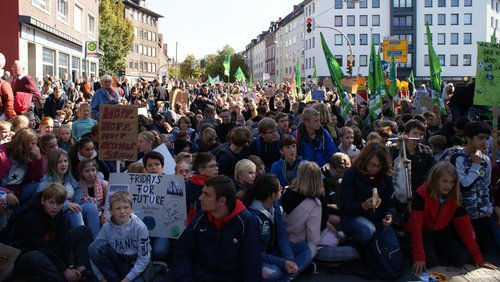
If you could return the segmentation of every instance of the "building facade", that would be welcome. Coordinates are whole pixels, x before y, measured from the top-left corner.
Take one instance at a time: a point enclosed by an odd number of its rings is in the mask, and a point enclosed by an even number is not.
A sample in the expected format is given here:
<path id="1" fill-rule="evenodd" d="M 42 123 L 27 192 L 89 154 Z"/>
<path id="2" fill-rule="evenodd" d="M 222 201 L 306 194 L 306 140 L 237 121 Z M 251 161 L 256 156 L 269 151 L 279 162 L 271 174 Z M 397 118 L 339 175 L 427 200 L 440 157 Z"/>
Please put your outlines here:
<path id="1" fill-rule="evenodd" d="M 93 74 L 98 74 L 99 64 L 98 58 L 86 58 L 85 53 L 86 42 L 97 42 L 99 18 L 98 9 L 98 0 L 13 0 L 7 5 L 3 5 L 0 15 L 0 31 L 2 35 L 0 42 L 0 50 L 6 57 L 6 70 L 10 70 L 13 60 L 20 60 L 26 63 L 28 74 L 37 80 L 41 79 L 46 75 L 51 75 L 61 78 L 66 72 L 72 81 Z"/>
<path id="2" fill-rule="evenodd" d="M 158 78 L 159 74 L 160 68 L 165 69 L 161 61 L 163 48 L 158 31 L 158 19 L 164 17 L 146 8 L 146 0 L 122 0 L 125 6 L 124 16 L 130 20 L 134 28 L 134 42 L 132 48 L 126 57 L 127 67 L 125 71 L 127 79 L 131 82 L 135 82 L 140 79 L 151 80 Z"/>

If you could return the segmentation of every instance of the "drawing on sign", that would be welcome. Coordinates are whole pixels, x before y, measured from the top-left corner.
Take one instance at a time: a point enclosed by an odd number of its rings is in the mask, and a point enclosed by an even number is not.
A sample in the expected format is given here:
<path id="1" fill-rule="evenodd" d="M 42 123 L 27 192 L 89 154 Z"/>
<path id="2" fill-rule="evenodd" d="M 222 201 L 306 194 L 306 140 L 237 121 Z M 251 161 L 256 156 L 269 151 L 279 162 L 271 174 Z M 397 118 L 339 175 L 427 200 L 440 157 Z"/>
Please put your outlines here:
<path id="1" fill-rule="evenodd" d="M 474 101 L 474 105 L 495 106 L 500 106 L 500 95 L 497 95 L 500 78 L 500 67 L 498 67 L 500 63 L 500 44 L 483 42 L 478 42 L 478 53 L 477 60 L 476 79 Z"/>
<path id="2" fill-rule="evenodd" d="M 167 186 L 167 194 L 170 195 L 183 196 L 184 192 L 180 184 L 173 181 L 171 181 L 169 186 Z"/>
<path id="3" fill-rule="evenodd" d="M 171 201 L 167 203 L 163 209 L 162 215 L 166 225 L 177 221 L 182 219 L 181 212 L 181 208 L 178 203 L 177 201 Z"/>

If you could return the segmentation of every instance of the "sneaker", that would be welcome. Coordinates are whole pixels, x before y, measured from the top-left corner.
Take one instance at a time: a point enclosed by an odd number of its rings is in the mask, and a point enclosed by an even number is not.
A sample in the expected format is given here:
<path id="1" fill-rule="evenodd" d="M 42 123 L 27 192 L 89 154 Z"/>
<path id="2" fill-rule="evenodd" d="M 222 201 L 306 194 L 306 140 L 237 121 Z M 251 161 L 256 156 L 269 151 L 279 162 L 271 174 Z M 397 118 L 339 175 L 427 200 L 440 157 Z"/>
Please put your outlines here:
<path id="1" fill-rule="evenodd" d="M 305 275 L 311 275 L 319 273 L 317 271 L 317 265 L 313 262 L 311 262 L 304 270 L 302 273 Z"/>

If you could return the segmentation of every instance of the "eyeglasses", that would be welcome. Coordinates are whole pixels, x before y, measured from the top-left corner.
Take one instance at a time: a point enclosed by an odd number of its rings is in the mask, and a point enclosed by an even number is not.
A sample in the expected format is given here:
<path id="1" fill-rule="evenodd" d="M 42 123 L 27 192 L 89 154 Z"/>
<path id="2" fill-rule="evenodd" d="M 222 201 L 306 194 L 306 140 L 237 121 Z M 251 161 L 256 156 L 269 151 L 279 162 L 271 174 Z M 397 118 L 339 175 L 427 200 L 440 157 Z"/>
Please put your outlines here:
<path id="1" fill-rule="evenodd" d="M 210 164 L 212 165 L 208 165 L 201 168 L 212 168 L 210 169 L 218 168 L 218 164 Z"/>
<path id="2" fill-rule="evenodd" d="M 368 162 L 367 165 L 368 166 L 378 169 L 381 169 L 382 167 L 382 165 L 381 164 L 377 164 L 372 162 Z"/>
<path id="3" fill-rule="evenodd" d="M 277 129 L 276 129 L 272 131 L 265 131 L 264 134 L 273 134 L 277 132 L 279 130 Z"/>

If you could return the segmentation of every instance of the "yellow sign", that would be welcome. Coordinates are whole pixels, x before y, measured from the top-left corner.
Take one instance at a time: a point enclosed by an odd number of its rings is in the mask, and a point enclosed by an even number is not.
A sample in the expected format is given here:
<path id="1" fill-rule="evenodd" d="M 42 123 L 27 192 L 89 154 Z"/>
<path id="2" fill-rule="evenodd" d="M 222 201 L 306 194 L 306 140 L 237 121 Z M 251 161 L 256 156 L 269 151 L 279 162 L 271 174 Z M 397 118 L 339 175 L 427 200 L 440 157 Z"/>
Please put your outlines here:
<path id="1" fill-rule="evenodd" d="M 407 59 L 408 49 L 407 40 L 384 40 L 383 43 L 383 56 L 384 60 L 390 62 L 391 57 L 393 54 L 395 62 L 396 63 L 403 63 L 403 64 L 407 63 Z"/>

